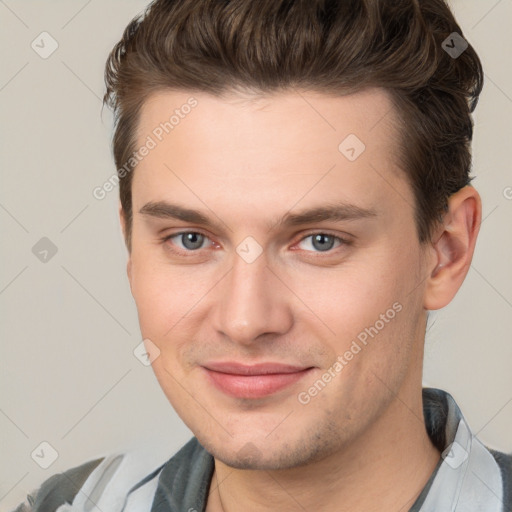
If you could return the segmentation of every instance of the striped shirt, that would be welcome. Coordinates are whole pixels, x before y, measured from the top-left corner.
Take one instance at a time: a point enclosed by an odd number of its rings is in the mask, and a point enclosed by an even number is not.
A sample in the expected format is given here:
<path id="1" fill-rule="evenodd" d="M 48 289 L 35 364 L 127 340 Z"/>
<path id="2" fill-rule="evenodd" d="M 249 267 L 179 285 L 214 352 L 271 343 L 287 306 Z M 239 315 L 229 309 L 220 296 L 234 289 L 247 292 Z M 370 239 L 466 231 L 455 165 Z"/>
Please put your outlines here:
<path id="1" fill-rule="evenodd" d="M 38 490 L 27 497 L 26 503 L 20 505 L 14 512 L 204 512 L 214 468 L 214 459 L 199 443 L 194 436 L 182 449 L 163 464 L 156 467 L 153 459 L 129 452 L 95 460 L 61 474 L 55 475 L 43 483 Z M 409 512 L 512 512 L 512 456 L 486 448 L 472 433 L 454 399 L 447 392 L 426 387 L 423 391 L 423 406 L 427 431 L 433 443 L 442 453 L 440 460 L 427 483 Z"/>

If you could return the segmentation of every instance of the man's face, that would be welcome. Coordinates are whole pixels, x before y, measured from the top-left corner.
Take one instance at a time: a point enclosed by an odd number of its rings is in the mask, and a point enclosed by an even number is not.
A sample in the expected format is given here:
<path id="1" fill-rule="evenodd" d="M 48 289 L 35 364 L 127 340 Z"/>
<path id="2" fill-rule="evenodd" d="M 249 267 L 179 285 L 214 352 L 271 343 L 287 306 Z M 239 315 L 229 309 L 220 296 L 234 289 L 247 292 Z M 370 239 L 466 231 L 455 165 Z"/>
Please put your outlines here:
<path id="1" fill-rule="evenodd" d="M 129 275 L 143 336 L 159 348 L 160 354 L 152 364 L 159 383 L 179 415 L 211 454 L 231 466 L 271 469 L 298 466 L 345 448 L 369 429 L 389 423 L 390 415 L 403 425 L 403 415 L 413 416 L 403 404 L 420 389 L 422 349 L 425 321 L 423 298 L 427 263 L 414 226 L 414 194 L 397 164 L 398 139 L 394 125 L 395 113 L 389 97 L 379 89 L 333 98 L 319 93 L 281 93 L 254 101 L 234 95 L 221 99 L 205 94 L 165 91 L 150 98 L 141 111 L 137 148 L 145 144 L 149 135 L 156 144 L 138 165 L 133 178 L 133 223 Z M 196 107 L 180 109 L 181 117 L 169 133 L 157 128 L 193 96 L 197 101 Z M 329 219 L 323 215 L 298 217 L 308 210 L 338 208 L 338 215 Z M 197 212 L 207 219 L 175 217 L 176 207 Z"/>

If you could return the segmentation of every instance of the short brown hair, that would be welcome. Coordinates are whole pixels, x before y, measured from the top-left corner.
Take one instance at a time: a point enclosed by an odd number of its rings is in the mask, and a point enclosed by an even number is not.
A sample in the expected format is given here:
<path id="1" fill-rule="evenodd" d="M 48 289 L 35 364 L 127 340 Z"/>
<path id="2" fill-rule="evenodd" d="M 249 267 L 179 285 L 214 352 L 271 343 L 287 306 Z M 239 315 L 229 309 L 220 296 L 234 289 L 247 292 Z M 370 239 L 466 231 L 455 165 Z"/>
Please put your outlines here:
<path id="1" fill-rule="evenodd" d="M 417 232 L 421 242 L 430 241 L 433 230 L 446 208 L 448 197 L 470 182 L 472 123 L 471 117 L 483 85 L 483 73 L 480 61 L 471 45 L 456 58 L 443 49 L 442 45 L 455 32 L 461 36 L 462 32 L 444 0 L 154 0 L 144 13 L 132 20 L 109 56 L 105 70 L 106 91 L 103 102 L 114 110 L 116 124 L 113 140 L 113 152 L 117 169 L 125 168 L 135 150 L 137 127 L 142 105 L 152 93 L 167 89 L 207 92 L 218 96 L 231 91 L 242 90 L 262 94 L 295 88 L 342 95 L 369 87 L 381 87 L 390 92 L 400 120 L 400 160 L 415 195 Z M 131 249 L 132 198 L 131 187 L 134 165 L 120 176 L 120 198 L 126 221 L 126 244 Z"/>

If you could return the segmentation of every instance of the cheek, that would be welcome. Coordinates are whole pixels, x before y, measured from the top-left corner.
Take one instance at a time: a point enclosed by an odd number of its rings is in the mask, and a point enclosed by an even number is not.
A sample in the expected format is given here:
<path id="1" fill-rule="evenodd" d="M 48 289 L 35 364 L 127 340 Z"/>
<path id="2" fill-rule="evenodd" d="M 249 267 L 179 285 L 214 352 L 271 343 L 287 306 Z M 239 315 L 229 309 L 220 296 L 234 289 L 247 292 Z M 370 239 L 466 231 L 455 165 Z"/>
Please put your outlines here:
<path id="1" fill-rule="evenodd" d="M 335 333 L 337 338 L 346 339 L 346 335 L 354 336 L 358 332 L 379 319 L 380 314 L 385 314 L 397 301 L 402 303 L 405 299 L 404 291 L 408 289 L 409 279 L 402 267 L 400 272 L 394 271 L 389 259 L 374 252 L 372 255 L 334 269 L 312 269 L 309 274 L 297 272 L 294 276 L 289 277 L 294 284 L 294 290 L 314 312 Z"/>
<path id="2" fill-rule="evenodd" d="M 169 265 L 148 253 L 132 254 L 132 276 L 131 283 L 133 296 L 136 303 L 142 337 L 151 339 L 160 349 L 163 355 L 172 354 L 176 357 L 188 340 L 195 339 L 197 332 L 204 320 L 203 308 L 205 303 L 204 297 L 211 286 L 209 272 L 200 272 L 191 266 L 178 267 Z"/>
<path id="3" fill-rule="evenodd" d="M 160 339 L 184 313 L 183 308 L 184 299 L 183 285 L 170 275 L 169 269 L 152 262 L 150 255 L 138 254 L 132 254 L 132 266 L 131 289 L 138 311 L 140 326 L 144 337 Z"/>
<path id="4" fill-rule="evenodd" d="M 297 294 L 303 298 L 322 322 L 328 326 L 330 331 L 324 339 L 330 350 L 332 360 L 347 353 L 348 364 L 344 373 L 349 380 L 369 372 L 370 367 L 380 375 L 380 369 L 386 368 L 399 373 L 411 356 L 411 349 L 417 334 L 415 330 L 422 305 L 417 300 L 421 292 L 419 288 L 412 294 L 419 281 L 419 254 L 412 245 L 407 251 L 399 251 L 393 244 L 384 244 L 365 252 L 361 251 L 357 257 L 338 268 L 317 270 L 307 276 L 298 272 L 294 276 Z M 363 365 L 368 372 L 361 371 Z"/>

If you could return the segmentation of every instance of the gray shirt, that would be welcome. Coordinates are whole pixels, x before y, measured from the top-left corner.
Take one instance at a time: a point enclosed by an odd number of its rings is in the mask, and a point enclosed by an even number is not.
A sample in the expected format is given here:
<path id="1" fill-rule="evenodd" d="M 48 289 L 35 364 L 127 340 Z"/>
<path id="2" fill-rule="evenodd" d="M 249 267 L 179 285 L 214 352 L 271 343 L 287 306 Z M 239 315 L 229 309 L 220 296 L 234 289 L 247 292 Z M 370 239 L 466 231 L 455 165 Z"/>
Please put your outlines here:
<path id="1" fill-rule="evenodd" d="M 165 463 L 147 472 L 142 463 L 128 454 L 115 455 L 90 462 L 49 479 L 14 512 L 86 512 L 99 510 L 111 512 L 204 512 L 214 469 L 214 459 L 200 444 L 196 438 L 192 438 L 186 445 Z M 427 432 L 433 443 L 442 453 L 442 457 L 424 488 L 409 512 L 512 512 L 512 455 L 508 455 L 486 448 L 471 432 L 458 406 L 449 394 L 437 389 L 425 388 L 423 392 L 423 405 Z"/>

